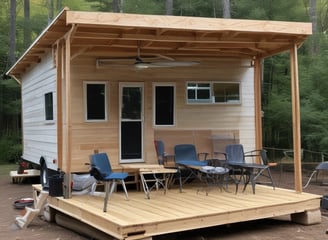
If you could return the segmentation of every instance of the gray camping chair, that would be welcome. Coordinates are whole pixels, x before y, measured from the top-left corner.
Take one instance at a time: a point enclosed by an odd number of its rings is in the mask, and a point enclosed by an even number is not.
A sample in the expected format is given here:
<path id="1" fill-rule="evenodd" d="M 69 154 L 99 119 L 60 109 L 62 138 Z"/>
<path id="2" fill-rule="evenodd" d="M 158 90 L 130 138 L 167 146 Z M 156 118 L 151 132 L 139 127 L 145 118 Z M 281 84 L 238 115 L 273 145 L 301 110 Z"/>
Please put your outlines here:
<path id="1" fill-rule="evenodd" d="M 328 162 L 326 161 L 327 162 L 322 162 L 318 165 L 317 166 L 310 176 L 309 180 L 307 182 L 303 188 L 305 189 L 310 183 L 313 177 L 316 176 L 316 183 L 317 181 L 317 176 L 319 175 L 320 171 L 328 171 Z"/>
<path id="2" fill-rule="evenodd" d="M 192 144 L 177 144 L 179 145 L 175 145 L 174 149 L 175 161 L 177 165 L 178 169 L 179 178 L 180 186 L 180 191 L 182 191 L 182 185 L 189 180 L 196 178 L 197 178 L 197 168 L 205 166 L 207 166 L 209 162 L 206 158 L 207 157 L 207 153 L 201 153 L 197 154 L 195 146 Z M 205 155 L 204 160 L 199 160 L 199 156 L 203 154 Z M 182 170 L 185 170 L 185 177 L 181 176 L 183 175 Z M 181 179 L 184 178 L 184 181 Z"/>
<path id="3" fill-rule="evenodd" d="M 245 153 L 244 149 L 242 144 L 231 144 L 226 146 L 226 150 L 225 154 L 226 158 L 226 162 L 231 171 L 232 178 L 234 179 L 236 186 L 236 192 L 237 194 L 239 184 L 243 179 L 244 185 L 243 191 L 245 191 L 248 183 L 251 182 L 252 186 L 253 193 L 255 193 L 255 185 L 259 177 L 262 176 L 266 177 L 270 181 L 266 182 L 273 186 L 273 190 L 275 187 L 274 182 L 270 170 L 270 166 L 267 162 L 267 156 L 265 150 L 255 150 Z M 245 157 L 255 157 L 257 156 L 261 157 L 261 163 L 249 163 L 245 161 Z"/>

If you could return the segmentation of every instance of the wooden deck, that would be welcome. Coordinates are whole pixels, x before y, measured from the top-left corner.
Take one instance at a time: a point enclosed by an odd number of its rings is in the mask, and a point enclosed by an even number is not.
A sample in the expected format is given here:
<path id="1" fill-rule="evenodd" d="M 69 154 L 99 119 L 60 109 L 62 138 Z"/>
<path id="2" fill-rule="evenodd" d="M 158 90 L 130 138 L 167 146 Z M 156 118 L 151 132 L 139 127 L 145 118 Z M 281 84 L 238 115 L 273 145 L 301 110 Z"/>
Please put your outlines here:
<path id="1" fill-rule="evenodd" d="M 122 192 L 117 192 L 113 194 L 108 203 L 107 213 L 103 213 L 103 197 L 90 195 L 74 196 L 70 199 L 64 199 L 61 197 L 49 197 L 48 201 L 51 207 L 98 229 L 118 239 L 150 239 L 154 236 L 169 233 L 239 222 L 274 217 L 291 214 L 313 212 L 320 213 L 320 196 L 307 193 L 296 193 L 295 191 L 278 188 L 274 190 L 270 187 L 259 185 L 256 186 L 256 194 L 251 194 L 251 188 L 249 185 L 245 192 L 234 193 L 234 186 L 229 186 L 230 192 L 220 191 L 219 188 L 212 188 L 207 196 L 203 190 L 198 192 L 199 186 L 186 186 L 181 194 L 178 188 L 171 188 L 165 196 L 162 190 L 151 192 L 151 198 L 148 200 L 143 192 L 129 191 L 129 201 L 126 201 Z"/>

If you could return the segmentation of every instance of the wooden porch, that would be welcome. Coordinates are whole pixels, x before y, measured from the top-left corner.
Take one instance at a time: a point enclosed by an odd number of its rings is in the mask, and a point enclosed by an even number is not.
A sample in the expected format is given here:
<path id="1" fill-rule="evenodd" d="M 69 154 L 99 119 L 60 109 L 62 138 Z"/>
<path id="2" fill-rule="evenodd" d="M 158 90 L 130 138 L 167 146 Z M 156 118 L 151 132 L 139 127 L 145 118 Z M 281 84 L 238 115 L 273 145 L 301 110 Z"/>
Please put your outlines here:
<path id="1" fill-rule="evenodd" d="M 125 200 L 124 193 L 119 191 L 113 194 L 108 203 L 107 212 L 103 212 L 103 196 L 94 196 L 88 195 L 74 196 L 70 199 L 65 199 L 61 197 L 49 197 L 48 201 L 51 207 L 112 236 L 118 239 L 150 239 L 158 235 L 226 224 L 287 215 L 291 214 L 292 220 L 305 224 L 312 224 L 321 222 L 320 201 L 321 196 L 307 193 L 297 193 L 292 190 L 277 188 L 274 191 L 272 187 L 256 185 L 256 195 L 252 194 L 250 185 L 245 192 L 234 193 L 234 186 L 229 186 L 229 192 L 222 191 L 218 188 L 212 188 L 207 196 L 204 191 L 196 191 L 203 187 L 198 184 L 186 184 L 182 194 L 177 187 L 173 187 L 164 195 L 162 190 L 151 192 L 151 197 L 148 201 L 143 191 L 129 191 L 129 201 Z"/>

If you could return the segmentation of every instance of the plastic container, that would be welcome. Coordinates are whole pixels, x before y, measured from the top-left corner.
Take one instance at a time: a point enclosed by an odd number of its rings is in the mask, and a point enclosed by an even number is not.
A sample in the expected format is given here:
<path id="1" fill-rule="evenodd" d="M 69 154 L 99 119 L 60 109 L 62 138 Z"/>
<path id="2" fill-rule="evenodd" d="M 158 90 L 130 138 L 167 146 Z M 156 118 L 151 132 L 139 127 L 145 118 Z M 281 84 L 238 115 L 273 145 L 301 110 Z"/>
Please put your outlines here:
<path id="1" fill-rule="evenodd" d="M 321 208 L 324 209 L 328 209 L 328 195 L 324 195 L 321 200 Z"/>
<path id="2" fill-rule="evenodd" d="M 49 196 L 63 196 L 63 175 L 54 175 L 49 177 Z"/>

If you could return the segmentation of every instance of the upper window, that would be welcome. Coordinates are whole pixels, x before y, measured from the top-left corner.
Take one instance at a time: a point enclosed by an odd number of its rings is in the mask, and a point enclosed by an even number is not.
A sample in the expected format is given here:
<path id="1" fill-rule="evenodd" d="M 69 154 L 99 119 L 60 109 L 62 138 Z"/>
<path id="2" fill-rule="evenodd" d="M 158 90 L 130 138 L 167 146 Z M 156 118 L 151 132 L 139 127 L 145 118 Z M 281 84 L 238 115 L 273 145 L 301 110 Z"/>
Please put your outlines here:
<path id="1" fill-rule="evenodd" d="M 212 100 L 216 103 L 240 103 L 240 84 L 238 83 L 219 83 L 215 82 L 214 84 L 213 82 L 213 96 L 214 100 Z"/>
<path id="2" fill-rule="evenodd" d="M 54 120 L 53 107 L 53 93 L 51 92 L 44 94 L 45 98 L 44 97 L 45 101 L 45 120 L 50 121 L 50 120 Z"/>
<path id="3" fill-rule="evenodd" d="M 201 83 L 189 82 L 187 85 L 187 103 L 240 103 L 240 83 L 210 82 L 205 83 Z"/>
<path id="4" fill-rule="evenodd" d="M 156 85 L 154 88 L 154 99 L 155 97 L 154 105 L 155 103 L 154 112 L 154 125 L 161 126 L 170 126 L 174 125 L 175 113 L 174 106 L 175 108 L 175 87 L 171 85 Z"/>
<path id="5" fill-rule="evenodd" d="M 85 82 L 84 84 L 85 100 L 85 107 L 86 107 L 85 111 L 85 115 L 86 121 L 103 121 L 107 120 L 107 98 L 106 83 L 102 82 Z"/>
<path id="6" fill-rule="evenodd" d="M 188 99 L 188 103 L 198 102 L 201 103 L 209 103 L 211 100 L 211 88 L 210 83 L 188 83 L 187 89 Z"/>

